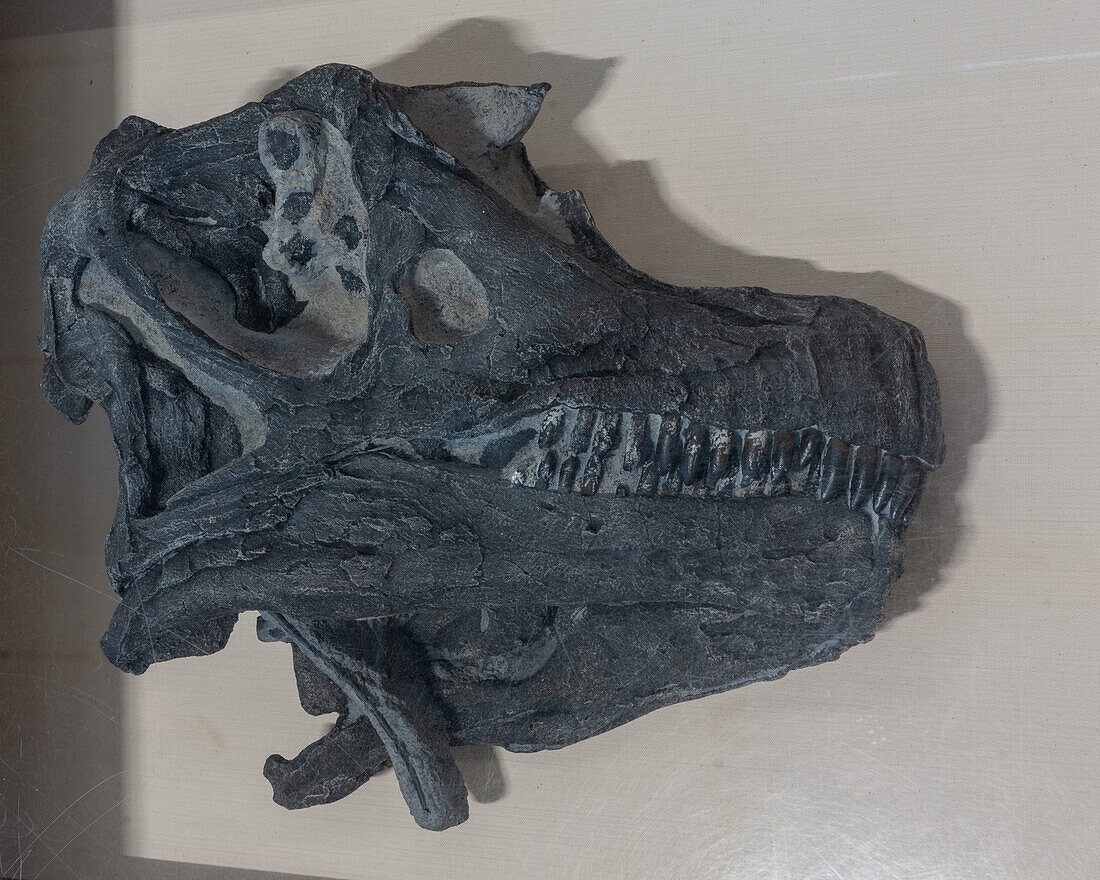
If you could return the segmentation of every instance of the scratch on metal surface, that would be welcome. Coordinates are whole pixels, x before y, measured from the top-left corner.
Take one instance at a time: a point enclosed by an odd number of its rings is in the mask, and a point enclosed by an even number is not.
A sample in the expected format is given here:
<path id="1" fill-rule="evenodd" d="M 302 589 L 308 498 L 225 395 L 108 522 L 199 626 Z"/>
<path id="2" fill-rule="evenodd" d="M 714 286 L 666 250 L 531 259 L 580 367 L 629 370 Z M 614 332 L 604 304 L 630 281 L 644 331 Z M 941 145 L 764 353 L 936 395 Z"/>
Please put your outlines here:
<path id="1" fill-rule="evenodd" d="M 18 196 L 31 190 L 40 187 L 48 185 L 60 179 L 61 175 L 56 175 L 52 177 L 23 187 L 11 193 L 0 201 L 0 206 L 4 205 Z"/>
<path id="2" fill-rule="evenodd" d="M 883 72 L 879 72 L 851 75 L 833 78 L 818 79 L 808 80 L 798 83 L 798 85 L 820 85 L 830 83 L 837 83 L 876 79 L 880 79 L 894 77 L 901 75 L 901 71 L 887 71 Z"/>
<path id="3" fill-rule="evenodd" d="M 40 831 L 31 839 L 28 849 L 41 839 L 43 835 L 78 803 L 86 797 L 108 782 L 125 772 L 125 768 L 112 774 L 91 787 L 62 810 Z"/>
<path id="4" fill-rule="evenodd" d="M 1021 58 L 998 59 L 975 62 L 969 62 L 946 68 L 948 72 L 965 72 L 1007 67 L 1068 62 L 1095 59 L 1100 58 L 1100 49 L 1080 52 L 1037 56 Z M 916 73 L 916 71 L 893 71 L 874 72 L 829 78 L 810 79 L 798 82 L 797 86 L 816 86 L 870 80 L 874 80 L 906 76 Z"/>
<path id="5" fill-rule="evenodd" d="M 18 824 L 15 831 L 18 850 L 14 861 L 5 867 L 0 857 L 0 870 L 4 879 L 7 880 L 7 872 L 13 869 L 17 872 L 15 880 L 22 880 L 24 867 L 32 851 L 32 847 L 23 845 L 23 834 L 34 834 L 34 823 L 23 812 L 21 800 L 17 798 L 16 809 L 14 815 Z M 41 790 L 7 761 L 0 757 L 0 763 L 11 773 L 36 793 L 42 795 Z M 44 841 L 40 841 L 41 845 L 52 855 L 51 862 L 56 859 L 79 880 L 79 875 L 65 860 L 59 857 L 59 852 Z M 10 810 L 4 805 L 2 792 L 0 794 L 0 827 L 5 826 Z M 54 806 L 43 794 L 44 799 L 52 806 Z"/>
<path id="6" fill-rule="evenodd" d="M 920 788 L 917 780 L 909 776 L 887 762 L 870 752 L 853 745 L 850 748 L 864 757 L 878 764 L 891 773 L 897 776 L 916 788 Z"/>
<path id="7" fill-rule="evenodd" d="M 843 876 L 825 856 L 808 838 L 804 838 L 806 844 L 821 860 L 824 865 L 837 877 L 841 880 L 845 880 Z"/>
<path id="8" fill-rule="evenodd" d="M 32 564 L 47 571 L 79 585 L 92 592 L 114 601 L 115 596 L 91 586 L 73 577 L 63 573 L 35 560 L 13 547 L 8 547 L 9 550 Z"/>
<path id="9" fill-rule="evenodd" d="M 41 869 L 37 872 L 32 880 L 38 880 L 53 861 L 59 858 L 62 852 L 77 839 L 93 827 L 100 821 L 129 798 L 128 794 L 121 798 L 114 804 L 85 826 L 68 840 L 61 848 L 56 851 L 51 859 L 45 863 Z"/>
<path id="10" fill-rule="evenodd" d="M 64 573 L 43 564 L 31 558 L 17 549 L 9 545 L 8 550 L 34 565 L 79 585 L 92 592 L 114 601 L 115 595 L 100 590 Z M 152 640 L 153 636 L 149 623 L 149 618 L 144 609 L 144 597 L 140 608 L 130 609 L 132 613 L 140 616 Z M 172 634 L 201 653 L 201 649 L 191 640 L 173 628 L 165 627 L 165 631 Z"/>

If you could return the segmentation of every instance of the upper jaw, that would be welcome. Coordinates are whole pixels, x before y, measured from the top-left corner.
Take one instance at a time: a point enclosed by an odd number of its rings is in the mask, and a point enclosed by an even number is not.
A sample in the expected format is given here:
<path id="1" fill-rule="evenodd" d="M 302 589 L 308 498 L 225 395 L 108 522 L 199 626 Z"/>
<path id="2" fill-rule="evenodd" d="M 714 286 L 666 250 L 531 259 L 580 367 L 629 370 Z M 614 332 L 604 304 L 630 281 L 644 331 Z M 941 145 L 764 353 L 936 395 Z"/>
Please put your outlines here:
<path id="1" fill-rule="evenodd" d="M 521 420 L 541 416 L 558 406 L 618 413 L 678 414 L 690 422 L 732 431 L 820 429 L 827 436 L 919 461 L 927 469 L 939 467 L 944 455 L 938 388 L 918 329 L 855 300 L 780 295 L 743 289 L 593 287 L 583 314 L 544 309 L 511 324 L 508 338 L 483 333 L 451 351 L 435 350 L 413 358 L 371 392 L 372 406 L 390 431 L 454 441 L 513 430 Z M 409 386 L 424 388 L 432 406 L 407 410 L 402 402 Z M 523 352 L 521 361 L 509 356 L 513 350 Z"/>
<path id="2" fill-rule="evenodd" d="M 514 486 L 537 490 L 599 495 L 670 497 L 720 501 L 790 495 L 812 496 L 824 502 L 835 501 L 866 513 L 874 523 L 902 527 L 911 519 L 927 467 L 914 456 L 899 456 L 869 444 L 853 444 L 840 437 L 829 437 L 813 425 L 800 431 L 715 425 L 674 412 L 618 411 L 560 405 L 518 419 L 504 430 L 444 440 L 438 449 L 441 457 L 490 470 Z"/>
<path id="3" fill-rule="evenodd" d="M 907 524 L 926 472 L 939 466 L 944 454 L 937 385 L 918 330 L 859 302 L 834 298 L 790 297 L 763 292 L 675 289 L 677 293 L 649 293 L 648 323 L 665 316 L 635 350 L 613 362 L 572 359 L 586 367 L 571 373 L 555 359 L 556 375 L 480 423 L 420 445 L 432 455 L 490 469 L 515 486 L 596 495 L 651 495 L 711 499 L 811 495 L 825 501 L 838 499 L 894 526 Z M 716 304 L 739 300 L 757 307 L 753 322 Z M 615 353 L 616 339 L 607 337 L 600 348 Z"/>

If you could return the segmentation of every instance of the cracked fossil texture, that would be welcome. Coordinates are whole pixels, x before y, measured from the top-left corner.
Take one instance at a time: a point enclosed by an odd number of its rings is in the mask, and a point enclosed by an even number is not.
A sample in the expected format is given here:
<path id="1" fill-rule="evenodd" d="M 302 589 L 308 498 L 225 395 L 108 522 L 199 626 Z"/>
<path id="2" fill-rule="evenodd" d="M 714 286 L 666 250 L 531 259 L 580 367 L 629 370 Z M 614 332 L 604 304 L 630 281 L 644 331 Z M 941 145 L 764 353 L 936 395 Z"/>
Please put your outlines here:
<path id="1" fill-rule="evenodd" d="M 179 131 L 131 116 L 98 145 L 87 177 L 52 210 L 43 237 L 45 392 L 62 414 L 79 423 L 94 402 L 108 413 L 120 463 L 120 504 L 107 544 L 108 577 L 122 598 L 101 645 L 116 666 L 140 674 L 150 663 L 220 650 L 241 611 L 259 610 L 259 637 L 290 643 L 303 708 L 339 716 L 334 730 L 290 760 L 272 755 L 264 769 L 280 805 L 299 807 L 336 800 L 391 764 L 413 815 L 425 828 L 443 829 L 467 818 L 466 790 L 448 747 L 483 742 L 522 752 L 565 746 L 658 708 L 820 663 L 873 636 L 925 475 L 943 459 L 937 387 L 918 330 L 854 300 L 775 294 L 761 289 L 676 287 L 626 265 L 597 231 L 580 193 L 551 191 L 531 168 L 521 142 L 549 87 L 465 83 L 411 88 L 387 84 L 356 68 L 330 64 L 301 75 L 257 103 Z"/>

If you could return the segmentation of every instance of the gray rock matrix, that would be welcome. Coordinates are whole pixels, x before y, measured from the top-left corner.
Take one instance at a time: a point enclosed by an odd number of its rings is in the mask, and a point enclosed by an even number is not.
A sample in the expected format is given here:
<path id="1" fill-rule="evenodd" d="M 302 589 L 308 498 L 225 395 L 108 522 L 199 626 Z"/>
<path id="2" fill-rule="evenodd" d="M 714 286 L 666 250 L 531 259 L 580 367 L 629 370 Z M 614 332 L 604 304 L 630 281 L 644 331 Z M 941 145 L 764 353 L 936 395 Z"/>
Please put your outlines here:
<path id="1" fill-rule="evenodd" d="M 449 746 L 484 742 L 520 752 L 567 746 L 656 709 L 830 660 L 873 635 L 925 477 L 944 458 L 938 391 L 919 330 L 854 300 L 774 294 L 760 288 L 673 287 L 630 267 L 597 231 L 579 191 L 552 191 L 531 168 L 522 141 L 549 87 L 466 83 L 402 88 L 350 66 L 326 64 L 229 114 L 177 131 L 131 116 L 97 146 L 88 175 L 51 211 L 42 238 L 44 389 L 51 404 L 76 423 L 97 403 L 109 417 L 119 460 L 120 500 L 105 552 L 110 580 L 121 599 L 101 646 L 118 668 L 140 674 L 153 662 L 218 651 L 243 610 L 258 610 L 260 638 L 289 642 L 305 711 L 339 714 L 334 730 L 290 760 L 273 755 L 264 767 L 278 803 L 291 808 L 336 801 L 391 764 L 414 819 L 425 828 L 444 829 L 468 817 L 467 794 Z"/>

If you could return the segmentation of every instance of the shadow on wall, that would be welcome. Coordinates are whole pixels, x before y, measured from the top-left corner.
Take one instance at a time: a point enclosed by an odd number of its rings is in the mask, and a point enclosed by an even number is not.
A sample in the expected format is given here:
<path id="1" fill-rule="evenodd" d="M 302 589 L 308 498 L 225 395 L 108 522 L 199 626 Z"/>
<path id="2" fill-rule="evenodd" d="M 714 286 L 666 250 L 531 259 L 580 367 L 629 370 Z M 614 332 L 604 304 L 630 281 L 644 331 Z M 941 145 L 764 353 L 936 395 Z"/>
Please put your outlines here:
<path id="1" fill-rule="evenodd" d="M 609 162 L 581 133 L 577 120 L 606 82 L 617 61 L 613 58 L 591 59 L 547 52 L 527 53 L 521 34 L 509 21 L 470 18 L 428 38 L 408 52 L 370 68 L 380 79 L 409 85 L 467 80 L 526 84 L 545 81 L 553 84 L 538 119 L 524 139 L 538 172 L 556 189 L 581 189 L 602 232 L 629 262 L 660 279 L 679 284 L 760 286 L 784 293 L 842 296 L 859 299 L 918 326 L 924 333 L 930 358 L 940 381 L 948 456 L 943 468 L 933 475 L 908 538 L 905 575 L 897 583 L 887 607 L 888 621 L 916 608 L 939 581 L 940 574 L 966 540 L 967 530 L 958 496 L 965 481 L 971 449 L 985 434 L 990 414 L 990 392 L 980 354 L 965 333 L 965 315 L 953 301 L 884 273 L 849 273 L 822 271 L 806 261 L 753 254 L 716 240 L 678 216 L 665 197 L 650 162 Z"/>
<path id="2" fill-rule="evenodd" d="M 502 764 L 499 759 L 499 749 L 489 744 L 471 744 L 452 748 L 453 755 L 463 777 L 471 797 L 477 803 L 493 803 L 503 798 L 507 791 L 507 782 Z"/>

